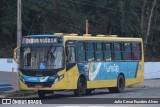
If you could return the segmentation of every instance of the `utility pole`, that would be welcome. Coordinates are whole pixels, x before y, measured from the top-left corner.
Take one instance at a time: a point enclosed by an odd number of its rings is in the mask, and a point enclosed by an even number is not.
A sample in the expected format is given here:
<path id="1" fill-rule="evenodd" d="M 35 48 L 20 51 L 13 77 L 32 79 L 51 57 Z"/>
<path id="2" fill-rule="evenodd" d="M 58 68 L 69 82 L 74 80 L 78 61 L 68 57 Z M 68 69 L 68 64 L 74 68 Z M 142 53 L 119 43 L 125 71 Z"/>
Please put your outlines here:
<path id="1" fill-rule="evenodd" d="M 21 0 L 17 0 L 17 47 L 20 47 L 21 43 L 22 31 L 22 26 L 21 13 Z M 19 63 L 20 59 L 20 50 L 18 50 L 17 55 L 17 60 Z M 17 78 L 17 88 L 19 91 L 19 83 Z M 17 71 L 19 71 L 19 67 L 20 68 L 18 63 L 18 66 Z M 18 74 L 17 72 L 17 77 L 19 77 Z"/>
<path id="2" fill-rule="evenodd" d="M 86 20 L 86 34 L 88 34 L 88 26 L 89 28 L 88 20 Z"/>
<path id="3" fill-rule="evenodd" d="M 20 46 L 21 44 L 22 31 L 22 27 L 21 14 L 21 0 L 17 0 L 17 46 Z M 20 52 L 18 52 L 17 55 L 19 57 L 20 56 Z M 19 59 L 20 58 L 18 58 L 18 59 Z"/>

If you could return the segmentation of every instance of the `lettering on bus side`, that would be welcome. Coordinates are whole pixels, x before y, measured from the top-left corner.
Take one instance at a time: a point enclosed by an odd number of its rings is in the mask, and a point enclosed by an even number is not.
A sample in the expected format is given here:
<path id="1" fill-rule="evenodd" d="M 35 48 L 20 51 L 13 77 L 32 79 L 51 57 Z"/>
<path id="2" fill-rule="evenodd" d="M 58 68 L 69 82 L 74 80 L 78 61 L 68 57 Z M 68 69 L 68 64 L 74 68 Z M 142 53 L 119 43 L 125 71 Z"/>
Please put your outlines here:
<path id="1" fill-rule="evenodd" d="M 112 66 L 113 65 L 107 66 L 106 70 L 107 68 L 107 72 L 114 72 L 118 73 L 119 71 L 119 66 L 115 64 Z"/>

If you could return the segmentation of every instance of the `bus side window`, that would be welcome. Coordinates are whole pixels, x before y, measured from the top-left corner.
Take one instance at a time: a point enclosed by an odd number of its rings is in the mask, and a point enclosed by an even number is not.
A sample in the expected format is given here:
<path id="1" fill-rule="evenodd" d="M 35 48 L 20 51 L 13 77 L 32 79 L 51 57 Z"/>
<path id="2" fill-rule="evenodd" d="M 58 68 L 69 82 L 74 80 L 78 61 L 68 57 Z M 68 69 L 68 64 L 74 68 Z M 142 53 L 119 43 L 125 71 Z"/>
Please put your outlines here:
<path id="1" fill-rule="evenodd" d="M 31 49 L 30 48 L 26 48 L 24 52 L 25 65 L 26 66 L 31 66 Z"/>
<path id="2" fill-rule="evenodd" d="M 95 54 L 96 52 L 96 61 L 102 61 L 103 60 L 103 56 L 102 47 L 103 46 L 101 42 L 97 42 L 95 48 L 96 46 Z"/>
<path id="3" fill-rule="evenodd" d="M 122 60 L 121 51 L 120 44 L 121 43 L 117 42 L 112 44 L 114 44 L 114 60 Z"/>
<path id="4" fill-rule="evenodd" d="M 73 46 L 67 46 L 67 62 L 71 63 L 75 63 L 76 61 L 76 54 L 75 47 Z"/>
<path id="5" fill-rule="evenodd" d="M 124 43 L 124 47 L 123 58 L 125 60 L 131 60 L 132 57 L 130 56 L 132 55 L 131 52 L 131 43 Z"/>
<path id="6" fill-rule="evenodd" d="M 112 57 L 111 59 L 111 43 L 106 43 L 104 44 L 105 46 L 104 50 L 105 48 L 105 61 L 111 61 Z"/>
<path id="7" fill-rule="evenodd" d="M 133 57 L 134 60 L 140 60 L 141 58 L 141 44 L 139 43 L 132 43 L 132 47 Z"/>
<path id="8" fill-rule="evenodd" d="M 83 43 L 84 42 L 78 42 L 77 47 L 78 57 L 78 61 L 81 61 L 79 62 L 84 61 L 85 61 L 85 47 Z"/>
<path id="9" fill-rule="evenodd" d="M 87 55 L 87 61 L 91 62 L 94 61 L 94 51 L 93 42 L 88 42 L 87 45 L 87 53 L 86 51 Z"/>

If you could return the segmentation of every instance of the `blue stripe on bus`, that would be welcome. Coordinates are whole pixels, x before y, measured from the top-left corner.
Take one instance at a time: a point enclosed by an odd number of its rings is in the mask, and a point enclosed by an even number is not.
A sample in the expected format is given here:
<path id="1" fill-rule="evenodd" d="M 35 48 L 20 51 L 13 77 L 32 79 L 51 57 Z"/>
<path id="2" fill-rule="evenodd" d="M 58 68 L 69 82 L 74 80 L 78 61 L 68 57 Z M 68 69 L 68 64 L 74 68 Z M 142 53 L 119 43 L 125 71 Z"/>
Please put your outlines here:
<path id="1" fill-rule="evenodd" d="M 26 82 L 47 82 L 47 81 L 49 77 L 50 76 L 41 77 L 31 76 L 27 76 L 23 74 L 22 77 L 25 81 Z"/>
<path id="2" fill-rule="evenodd" d="M 118 74 L 122 72 L 124 74 L 125 78 L 135 78 L 136 76 L 138 66 L 138 62 L 94 62 L 90 63 L 84 62 L 86 63 L 80 63 L 78 64 L 78 68 L 80 73 L 85 75 L 87 80 L 106 80 L 117 79 L 118 75 Z"/>

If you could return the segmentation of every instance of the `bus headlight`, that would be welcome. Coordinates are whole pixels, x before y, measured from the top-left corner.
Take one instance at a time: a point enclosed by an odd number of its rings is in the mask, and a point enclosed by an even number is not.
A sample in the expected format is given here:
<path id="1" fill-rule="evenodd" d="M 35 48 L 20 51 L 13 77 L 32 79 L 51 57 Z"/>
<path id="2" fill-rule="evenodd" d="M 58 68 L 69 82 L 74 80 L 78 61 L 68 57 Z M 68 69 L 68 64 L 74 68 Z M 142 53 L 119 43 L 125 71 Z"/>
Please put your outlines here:
<path id="1" fill-rule="evenodd" d="M 64 78 L 64 75 L 60 76 L 59 76 L 55 78 L 54 83 L 56 83 Z"/>
<path id="2" fill-rule="evenodd" d="M 58 82 L 58 78 L 56 78 L 54 82 L 54 83 Z"/>

